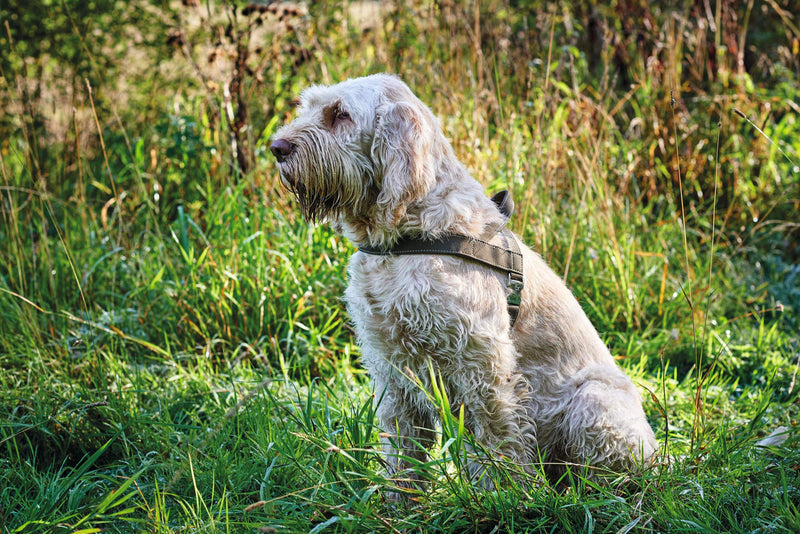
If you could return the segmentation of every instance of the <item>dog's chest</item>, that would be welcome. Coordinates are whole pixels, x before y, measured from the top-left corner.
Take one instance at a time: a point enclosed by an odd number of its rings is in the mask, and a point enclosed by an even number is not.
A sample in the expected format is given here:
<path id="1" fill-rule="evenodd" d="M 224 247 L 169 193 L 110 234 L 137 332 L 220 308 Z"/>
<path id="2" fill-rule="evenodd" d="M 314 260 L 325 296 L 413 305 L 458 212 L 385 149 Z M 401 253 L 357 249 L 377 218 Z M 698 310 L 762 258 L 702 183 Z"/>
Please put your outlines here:
<path id="1" fill-rule="evenodd" d="M 415 256 L 380 257 L 358 253 L 350 260 L 350 283 L 345 295 L 349 312 L 354 322 L 366 364 L 370 368 L 388 363 L 392 366 L 416 370 L 425 367 L 430 358 L 440 368 L 463 364 L 471 355 L 484 353 L 480 346 L 491 341 L 493 335 L 499 335 L 508 322 L 502 285 L 498 276 L 490 270 L 459 259 L 433 255 Z"/>

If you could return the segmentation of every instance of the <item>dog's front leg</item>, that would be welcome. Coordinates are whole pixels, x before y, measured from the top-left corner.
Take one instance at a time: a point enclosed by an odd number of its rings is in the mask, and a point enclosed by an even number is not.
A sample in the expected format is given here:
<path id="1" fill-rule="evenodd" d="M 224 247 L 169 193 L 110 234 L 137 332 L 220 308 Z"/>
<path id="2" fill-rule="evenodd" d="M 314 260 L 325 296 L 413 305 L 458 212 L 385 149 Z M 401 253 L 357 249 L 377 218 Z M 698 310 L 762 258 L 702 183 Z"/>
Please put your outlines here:
<path id="1" fill-rule="evenodd" d="M 434 419 L 429 402 L 413 391 L 398 386 L 392 382 L 381 385 L 376 380 L 376 393 L 378 397 L 377 413 L 383 432 L 381 438 L 388 474 L 393 477 L 399 488 L 423 490 L 424 484 L 416 468 L 428 459 L 428 450 L 435 442 Z M 391 494 L 389 498 L 396 500 L 400 499 L 400 494 Z"/>
<path id="2" fill-rule="evenodd" d="M 536 448 L 535 425 L 526 418 L 526 411 L 522 404 L 525 389 L 519 375 L 507 374 L 503 376 L 487 377 L 488 384 L 468 390 L 460 398 L 465 407 L 465 424 L 474 436 L 475 440 L 490 457 L 468 448 L 468 469 L 473 482 L 485 489 L 494 489 L 494 482 L 486 473 L 486 463 L 492 461 L 491 456 L 498 455 L 510 461 L 514 465 L 526 471 L 532 464 L 532 451 Z"/>

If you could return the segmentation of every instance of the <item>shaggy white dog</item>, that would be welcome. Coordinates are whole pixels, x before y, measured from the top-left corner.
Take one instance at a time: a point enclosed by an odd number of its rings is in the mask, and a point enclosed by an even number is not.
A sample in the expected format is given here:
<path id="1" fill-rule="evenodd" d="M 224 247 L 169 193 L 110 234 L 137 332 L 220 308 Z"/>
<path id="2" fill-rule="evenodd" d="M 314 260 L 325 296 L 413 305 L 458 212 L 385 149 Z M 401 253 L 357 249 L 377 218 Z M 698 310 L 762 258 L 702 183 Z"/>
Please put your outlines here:
<path id="1" fill-rule="evenodd" d="M 357 251 L 350 260 L 346 301 L 379 402 L 377 412 L 384 431 L 386 458 L 396 473 L 408 466 L 402 457 L 425 458 L 424 446 L 434 442 L 438 411 L 429 399 L 431 368 L 440 376 L 454 411 L 464 405 L 466 425 L 480 444 L 535 472 L 535 465 L 543 459 L 549 475 L 558 476 L 565 464 L 585 464 L 619 470 L 632 469 L 652 456 L 657 446 L 635 386 L 617 365 L 573 295 L 539 255 L 522 245 L 524 280 L 518 319 L 511 325 L 507 307 L 508 275 L 469 259 L 437 254 L 379 255 Z M 274 134 L 271 149 L 278 161 L 282 182 L 295 194 L 308 220 L 327 220 L 339 232 L 364 249 L 389 249 L 402 239 L 436 240 L 453 234 L 478 239 L 494 236 L 507 220 L 455 156 L 434 115 L 397 77 L 375 74 L 329 86 L 312 86 L 301 93 L 297 118 Z M 474 474 L 480 476 L 480 466 L 473 464 Z"/>

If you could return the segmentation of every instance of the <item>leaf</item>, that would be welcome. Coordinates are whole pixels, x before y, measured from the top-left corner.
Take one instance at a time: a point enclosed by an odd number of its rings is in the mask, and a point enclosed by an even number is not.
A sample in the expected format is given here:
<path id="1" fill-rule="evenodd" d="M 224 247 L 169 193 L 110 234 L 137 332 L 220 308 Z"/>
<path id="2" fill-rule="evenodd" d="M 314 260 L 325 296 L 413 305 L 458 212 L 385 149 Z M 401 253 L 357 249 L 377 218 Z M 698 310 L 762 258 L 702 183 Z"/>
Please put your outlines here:
<path id="1" fill-rule="evenodd" d="M 325 529 L 325 528 L 338 522 L 342 519 L 338 516 L 333 516 L 326 521 L 315 526 L 308 534 L 315 534 Z"/>

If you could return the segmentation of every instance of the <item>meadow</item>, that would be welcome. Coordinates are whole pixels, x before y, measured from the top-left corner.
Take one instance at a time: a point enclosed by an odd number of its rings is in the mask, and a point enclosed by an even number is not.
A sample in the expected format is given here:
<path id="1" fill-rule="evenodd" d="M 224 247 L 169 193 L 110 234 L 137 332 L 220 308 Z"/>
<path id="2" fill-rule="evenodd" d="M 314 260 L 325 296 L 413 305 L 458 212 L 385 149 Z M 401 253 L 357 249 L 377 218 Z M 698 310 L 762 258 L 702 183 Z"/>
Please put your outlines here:
<path id="1" fill-rule="evenodd" d="M 800 532 L 800 382 L 800 33 L 796 0 L 696 0 L 663 7 L 639 0 L 619 0 L 603 7 L 593 2 L 277 2 L 266 4 L 154 0 L 32 3 L 8 0 L 0 4 L 0 501 L 0 534 L 38 532 Z M 442 411 L 441 442 L 417 472 L 431 484 L 399 505 L 386 500 L 396 483 L 384 475 L 372 390 L 342 301 L 351 244 L 323 225 L 308 224 L 280 183 L 269 149 L 270 134 L 293 116 L 292 101 L 303 87 L 376 72 L 396 72 L 437 115 L 459 158 L 490 193 L 508 188 L 518 208 L 509 225 L 565 279 L 621 365 L 638 385 L 661 448 L 661 461 L 641 473 L 590 479 L 577 467 L 558 485 L 523 480 L 501 458 L 493 461 L 494 492 L 472 487 L 461 460 L 475 445 L 440 390 L 429 392 Z"/>

